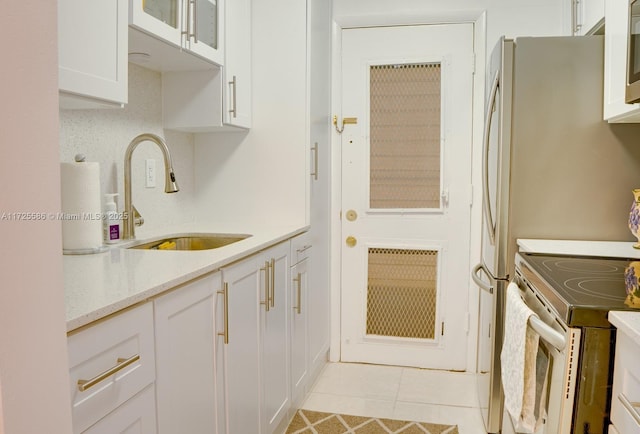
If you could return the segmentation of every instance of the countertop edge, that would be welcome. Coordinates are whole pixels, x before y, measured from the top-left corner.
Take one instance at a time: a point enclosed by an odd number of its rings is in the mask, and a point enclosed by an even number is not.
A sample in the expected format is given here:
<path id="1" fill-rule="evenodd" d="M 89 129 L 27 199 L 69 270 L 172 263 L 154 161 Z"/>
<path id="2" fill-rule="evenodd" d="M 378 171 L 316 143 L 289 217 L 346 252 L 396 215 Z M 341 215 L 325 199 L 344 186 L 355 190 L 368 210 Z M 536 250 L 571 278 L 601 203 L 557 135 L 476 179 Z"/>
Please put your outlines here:
<path id="1" fill-rule="evenodd" d="M 640 312 L 622 311 L 610 311 L 608 316 L 609 322 L 615 326 L 618 330 L 631 338 L 636 344 L 640 345 Z"/>
<path id="2" fill-rule="evenodd" d="M 106 318 L 109 316 L 140 303 L 148 301 L 171 289 L 218 270 L 225 266 L 248 257 L 279 243 L 285 241 L 308 231 L 309 225 L 290 230 L 284 230 L 278 235 L 270 237 L 241 251 L 236 252 L 202 267 L 195 268 L 159 284 L 143 289 L 138 292 L 84 313 L 67 318 L 66 325 L 67 333 L 71 333 L 92 323 Z M 149 254 L 156 254 L 159 252 L 149 252 Z"/>

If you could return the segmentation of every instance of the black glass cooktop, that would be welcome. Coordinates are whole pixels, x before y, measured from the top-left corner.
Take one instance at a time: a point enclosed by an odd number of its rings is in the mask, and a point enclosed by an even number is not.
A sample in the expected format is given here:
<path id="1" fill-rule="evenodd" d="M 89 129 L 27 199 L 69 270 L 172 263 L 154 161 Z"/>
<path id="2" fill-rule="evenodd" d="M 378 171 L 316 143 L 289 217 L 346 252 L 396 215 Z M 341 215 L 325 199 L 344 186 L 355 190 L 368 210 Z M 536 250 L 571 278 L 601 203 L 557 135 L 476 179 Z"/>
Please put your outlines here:
<path id="1" fill-rule="evenodd" d="M 630 259 L 576 256 L 527 254 L 521 253 L 517 263 L 522 276 L 552 305 L 554 309 L 569 326 L 582 326 L 611 327 L 606 318 L 609 310 L 640 310 L 640 259 Z"/>

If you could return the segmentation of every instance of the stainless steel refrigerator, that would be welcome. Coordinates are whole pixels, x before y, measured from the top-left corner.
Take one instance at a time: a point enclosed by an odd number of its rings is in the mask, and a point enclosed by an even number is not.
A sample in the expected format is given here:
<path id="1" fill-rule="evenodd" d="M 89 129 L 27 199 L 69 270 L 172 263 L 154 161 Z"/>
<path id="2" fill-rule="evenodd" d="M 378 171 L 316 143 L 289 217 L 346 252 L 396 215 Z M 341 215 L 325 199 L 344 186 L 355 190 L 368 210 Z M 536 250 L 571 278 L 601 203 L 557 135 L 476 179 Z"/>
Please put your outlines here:
<path id="1" fill-rule="evenodd" d="M 633 241 L 627 225 L 628 214 L 633 198 L 631 190 L 640 187 L 640 124 L 610 124 L 602 120 L 603 100 L 603 36 L 581 37 L 529 37 L 510 40 L 502 38 L 492 52 L 488 70 L 485 140 L 483 151 L 483 212 L 482 261 L 470 271 L 480 290 L 478 360 L 478 392 L 487 432 L 500 433 L 503 399 L 500 380 L 500 361 L 506 286 L 513 275 L 517 238 L 604 240 Z"/>

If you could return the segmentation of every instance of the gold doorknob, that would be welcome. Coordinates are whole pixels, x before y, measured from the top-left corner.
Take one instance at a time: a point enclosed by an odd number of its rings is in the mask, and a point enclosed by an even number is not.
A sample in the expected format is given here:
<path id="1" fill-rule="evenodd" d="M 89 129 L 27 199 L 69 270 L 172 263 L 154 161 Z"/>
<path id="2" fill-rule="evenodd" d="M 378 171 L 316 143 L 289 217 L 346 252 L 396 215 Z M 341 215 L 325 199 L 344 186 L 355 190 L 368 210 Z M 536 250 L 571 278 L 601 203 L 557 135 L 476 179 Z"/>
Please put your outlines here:
<path id="1" fill-rule="evenodd" d="M 354 210 L 348 210 L 346 213 L 346 219 L 349 221 L 355 221 L 357 218 L 357 212 Z"/>
<path id="2" fill-rule="evenodd" d="M 356 238 L 352 236 L 348 236 L 346 239 L 346 242 L 347 246 L 352 247 L 354 247 L 357 243 L 357 242 Z"/>

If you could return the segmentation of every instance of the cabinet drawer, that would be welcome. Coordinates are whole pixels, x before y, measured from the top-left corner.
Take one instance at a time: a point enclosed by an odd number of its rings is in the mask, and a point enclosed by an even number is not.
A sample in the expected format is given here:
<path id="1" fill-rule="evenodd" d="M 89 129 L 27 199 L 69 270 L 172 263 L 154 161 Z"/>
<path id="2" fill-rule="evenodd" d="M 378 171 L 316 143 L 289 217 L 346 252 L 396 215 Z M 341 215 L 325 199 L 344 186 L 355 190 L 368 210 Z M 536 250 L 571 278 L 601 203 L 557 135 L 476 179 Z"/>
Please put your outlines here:
<path id="1" fill-rule="evenodd" d="M 151 302 L 124 312 L 79 332 L 69 335 L 68 344 L 70 381 L 69 385 L 71 396 L 74 433 L 82 432 L 154 381 L 155 377 L 155 355 L 153 329 L 153 312 Z"/>
<path id="2" fill-rule="evenodd" d="M 308 258 L 311 253 L 311 237 L 308 231 L 295 237 L 291 239 L 290 245 L 291 253 L 291 266 L 303 260 Z"/>
<path id="3" fill-rule="evenodd" d="M 157 434 L 155 410 L 155 393 L 154 386 L 152 385 L 126 402 L 87 430 L 82 434 Z"/>
<path id="4" fill-rule="evenodd" d="M 617 336 L 615 365 L 611 407 L 611 420 L 619 432 L 627 434 L 640 434 L 640 366 L 637 361 L 640 360 L 640 347 L 624 334 L 619 332 Z"/>

